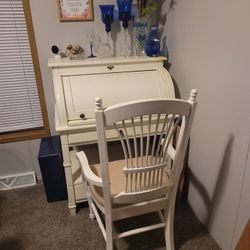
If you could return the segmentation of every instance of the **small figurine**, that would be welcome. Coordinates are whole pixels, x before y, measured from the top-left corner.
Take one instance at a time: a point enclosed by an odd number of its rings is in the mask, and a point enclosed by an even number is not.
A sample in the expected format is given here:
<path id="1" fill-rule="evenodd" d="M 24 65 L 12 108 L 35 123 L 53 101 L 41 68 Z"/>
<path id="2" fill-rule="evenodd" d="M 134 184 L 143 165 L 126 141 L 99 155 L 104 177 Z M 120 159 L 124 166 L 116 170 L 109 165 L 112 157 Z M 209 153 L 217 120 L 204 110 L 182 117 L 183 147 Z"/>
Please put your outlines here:
<path id="1" fill-rule="evenodd" d="M 66 52 L 67 56 L 71 58 L 72 59 L 80 59 L 85 57 L 86 53 L 85 51 L 81 46 L 77 45 L 71 45 L 71 44 L 67 46 L 67 48 Z"/>

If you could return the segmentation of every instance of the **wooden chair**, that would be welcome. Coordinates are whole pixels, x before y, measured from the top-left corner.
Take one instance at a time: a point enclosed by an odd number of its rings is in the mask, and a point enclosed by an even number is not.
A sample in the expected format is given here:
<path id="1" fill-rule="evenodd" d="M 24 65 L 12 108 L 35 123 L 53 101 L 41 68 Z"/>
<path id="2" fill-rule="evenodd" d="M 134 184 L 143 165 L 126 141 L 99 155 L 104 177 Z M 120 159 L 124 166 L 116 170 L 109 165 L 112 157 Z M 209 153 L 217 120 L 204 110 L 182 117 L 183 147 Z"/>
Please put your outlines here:
<path id="1" fill-rule="evenodd" d="M 117 239 L 128 236 L 163 227 L 165 230 L 165 237 L 167 249 L 174 249 L 174 234 L 173 227 L 175 202 L 177 189 L 191 127 L 197 103 L 196 100 L 197 90 L 192 90 L 188 101 L 177 99 L 148 99 L 128 102 L 106 108 L 102 108 L 102 102 L 100 98 L 96 98 L 96 118 L 100 164 L 90 166 L 86 156 L 83 151 L 77 153 L 87 184 L 87 192 L 91 219 L 96 217 L 107 244 L 107 249 L 113 249 L 113 239 Z M 114 233 L 113 222 L 119 220 L 153 212 L 158 212 L 160 221 L 159 223 L 131 230 L 117 234 Z M 124 160 L 109 161 L 108 152 L 108 147 L 106 134 L 113 127 L 117 134 L 117 140 L 120 140 L 124 155 Z M 175 150 L 172 144 L 173 136 L 177 127 L 181 123 L 180 131 L 177 144 Z M 105 224 L 104 226 L 98 211 L 105 215 Z"/>

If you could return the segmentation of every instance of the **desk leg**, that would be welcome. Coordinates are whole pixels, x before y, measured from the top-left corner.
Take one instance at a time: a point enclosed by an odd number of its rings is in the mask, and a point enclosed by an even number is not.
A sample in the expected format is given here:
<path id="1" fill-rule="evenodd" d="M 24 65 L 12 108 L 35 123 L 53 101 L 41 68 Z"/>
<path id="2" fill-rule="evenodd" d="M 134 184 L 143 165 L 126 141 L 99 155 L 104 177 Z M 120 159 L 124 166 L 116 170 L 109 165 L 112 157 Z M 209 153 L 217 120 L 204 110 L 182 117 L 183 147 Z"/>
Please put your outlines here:
<path id="1" fill-rule="evenodd" d="M 67 135 L 61 135 L 61 141 L 63 160 L 63 164 L 65 172 L 66 181 L 68 197 L 68 206 L 70 210 L 70 214 L 72 215 L 76 215 L 76 201 L 75 196 L 74 185 L 72 175 L 72 171 L 71 166 L 72 164 L 70 159 L 70 155 L 69 148 L 68 139 Z"/>

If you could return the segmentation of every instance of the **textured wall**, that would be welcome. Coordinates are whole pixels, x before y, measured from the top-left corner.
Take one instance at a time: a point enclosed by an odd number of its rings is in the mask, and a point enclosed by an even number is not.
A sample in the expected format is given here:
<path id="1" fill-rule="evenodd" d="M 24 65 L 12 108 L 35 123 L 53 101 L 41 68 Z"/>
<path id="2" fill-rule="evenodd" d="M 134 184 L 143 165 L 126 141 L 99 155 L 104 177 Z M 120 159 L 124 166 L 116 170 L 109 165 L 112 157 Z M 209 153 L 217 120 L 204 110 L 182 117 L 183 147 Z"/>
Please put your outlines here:
<path id="1" fill-rule="evenodd" d="M 249 48 L 250 40 L 250 32 L 249 28 L 250 18 L 250 2 L 245 0 L 233 1 L 229 0 L 216 1 L 206 0 L 202 1 L 196 0 L 184 1 L 178 0 L 174 10 L 168 12 L 167 0 L 162 10 L 163 37 L 167 35 L 167 42 L 169 49 L 169 56 L 172 66 L 170 71 L 178 86 L 182 97 L 186 98 L 191 88 L 197 88 L 199 92 L 199 102 L 191 138 L 190 162 L 191 172 L 191 181 L 189 199 L 192 207 L 202 222 L 206 224 L 211 233 L 223 249 L 231 249 L 232 241 L 236 239 L 239 225 L 235 228 L 240 202 L 240 198 L 246 167 L 246 163 L 250 133 L 250 103 L 249 64 L 250 52 Z"/>

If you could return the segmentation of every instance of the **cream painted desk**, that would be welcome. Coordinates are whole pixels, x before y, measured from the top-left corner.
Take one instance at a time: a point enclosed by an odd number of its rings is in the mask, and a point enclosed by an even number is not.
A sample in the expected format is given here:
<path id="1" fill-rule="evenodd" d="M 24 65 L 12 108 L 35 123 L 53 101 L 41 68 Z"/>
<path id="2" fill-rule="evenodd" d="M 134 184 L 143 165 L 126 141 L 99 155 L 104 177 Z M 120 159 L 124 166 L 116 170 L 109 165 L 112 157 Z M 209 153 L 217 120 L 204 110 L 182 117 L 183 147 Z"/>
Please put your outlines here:
<path id="1" fill-rule="evenodd" d="M 167 70 L 163 68 L 163 61 L 167 58 L 161 57 L 133 57 L 125 58 L 115 57 L 113 58 L 105 59 L 93 58 L 95 59 L 71 60 L 67 58 L 61 59 L 49 58 L 48 65 L 52 70 L 54 88 L 56 104 L 55 105 L 55 120 L 56 130 L 60 134 L 67 187 L 68 197 L 68 206 L 72 215 L 76 214 L 76 204 L 86 200 L 86 195 L 79 164 L 75 156 L 76 149 L 78 145 L 97 143 L 95 118 L 94 114 L 95 104 L 94 98 L 98 96 L 102 97 L 104 106 L 109 106 L 121 102 L 135 99 L 159 97 L 175 98 L 173 83 L 170 75 Z M 112 141 L 113 133 L 111 129 L 108 136 Z"/>

